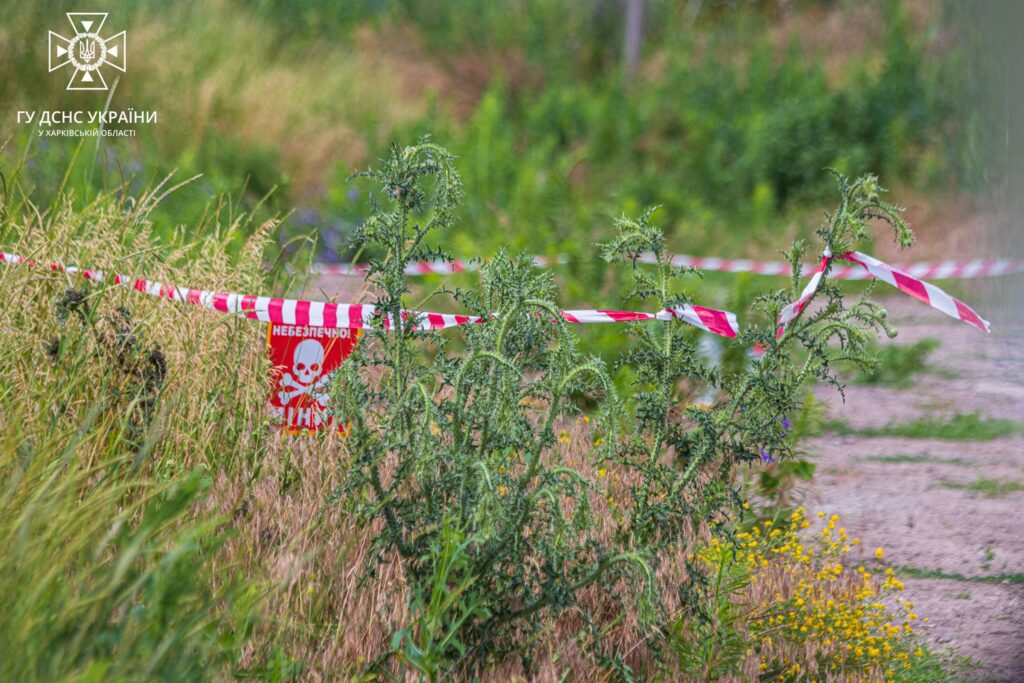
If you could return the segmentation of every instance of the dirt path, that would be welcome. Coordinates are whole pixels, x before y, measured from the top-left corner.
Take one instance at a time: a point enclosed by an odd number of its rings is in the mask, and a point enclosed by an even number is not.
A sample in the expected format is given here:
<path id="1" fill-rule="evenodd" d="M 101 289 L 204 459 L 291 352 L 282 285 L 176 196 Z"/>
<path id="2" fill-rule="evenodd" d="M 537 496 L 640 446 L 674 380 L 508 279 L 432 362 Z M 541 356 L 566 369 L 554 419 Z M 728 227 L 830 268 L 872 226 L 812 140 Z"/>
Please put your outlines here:
<path id="1" fill-rule="evenodd" d="M 807 508 L 840 514 L 849 533 L 862 539 L 861 552 L 867 555 L 882 545 L 888 565 L 905 570 L 906 598 L 914 602 L 916 612 L 931 619 L 922 627 L 931 642 L 977 661 L 979 680 L 1024 682 L 1024 435 L 981 441 L 959 441 L 924 438 L 875 437 L 827 434 L 805 444 L 819 464 Z M 856 429 L 876 428 L 928 416 L 946 416 L 977 411 L 983 417 L 1024 421 L 1024 345 L 1019 340 L 1024 328 L 1003 324 L 989 338 L 915 303 L 893 300 L 887 303 L 900 332 L 897 343 L 907 344 L 928 336 L 941 340 L 929 363 L 938 371 L 915 376 L 911 388 L 849 386 L 845 406 L 839 397 L 823 388 L 819 394 L 829 405 L 829 414 Z"/>

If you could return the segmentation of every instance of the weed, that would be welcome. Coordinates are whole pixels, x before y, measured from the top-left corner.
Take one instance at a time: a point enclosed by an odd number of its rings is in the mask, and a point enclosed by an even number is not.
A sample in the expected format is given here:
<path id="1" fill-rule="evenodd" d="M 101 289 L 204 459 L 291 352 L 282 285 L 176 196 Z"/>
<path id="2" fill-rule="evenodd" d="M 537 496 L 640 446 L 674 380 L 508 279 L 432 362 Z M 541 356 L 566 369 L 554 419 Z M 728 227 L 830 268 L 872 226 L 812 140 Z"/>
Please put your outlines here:
<path id="1" fill-rule="evenodd" d="M 907 565 L 897 568 L 898 574 L 907 578 L 936 579 L 950 580 L 971 583 L 1014 584 L 1024 584 L 1024 573 L 1001 573 L 992 575 L 974 576 L 969 577 L 957 572 L 948 572 L 936 569 L 926 569 Z"/>
<path id="2" fill-rule="evenodd" d="M 746 330 L 737 347 L 762 342 L 767 352 L 755 366 L 716 370 L 699 364 L 694 330 L 678 320 L 627 329 L 634 346 L 612 369 L 580 352 L 571 330 L 558 319 L 552 276 L 504 254 L 485 266 L 481 288 L 452 292 L 467 310 L 499 315 L 465 331 L 465 348 L 416 332 L 404 309 L 406 260 L 434 256 L 432 233 L 450 226 L 461 190 L 449 154 L 426 142 L 396 152 L 369 176 L 384 189 L 363 234 L 375 244 L 376 328 L 342 369 L 332 390 L 332 408 L 353 427 L 347 438 L 273 439 L 264 410 L 268 371 L 259 326 L 97 282 L 69 294 L 69 275 L 30 268 L 0 269 L 0 482 L 0 541 L 15 550 L 0 557 L 0 587 L 11 599 L 0 665 L 14 679 L 309 677 L 497 678 L 565 673 L 665 678 L 713 670 L 744 679 L 758 676 L 759 639 L 739 645 L 753 628 L 742 590 L 747 567 L 733 564 L 748 544 L 735 474 L 766 457 L 792 462 L 794 433 L 813 416 L 799 404 L 812 379 L 839 382 L 831 367 L 866 351 L 873 329 L 885 328 L 882 310 L 861 299 L 849 306 L 827 277 L 814 306 L 776 338 L 773 320 L 801 283 L 753 301 L 765 324 Z M 218 289 L 259 292 L 265 285 L 260 256 L 268 224 L 238 251 L 237 216 L 208 240 L 171 249 L 154 248 L 146 211 L 159 192 L 136 203 L 105 194 L 83 212 L 58 199 L 52 212 L 36 211 L 22 198 L 0 228 L 5 245 L 46 262 L 74 252 L 75 261 Z M 687 301 L 682 271 L 671 267 L 663 236 L 646 215 L 620 219 L 605 256 L 626 261 L 635 298 L 668 310 Z M 865 235 L 869 218 L 886 209 L 873 178 L 840 181 L 841 204 L 820 235 L 837 252 Z M 873 669 L 789 631 L 774 640 L 771 664 L 835 663 L 852 672 Z M 635 399 L 621 402 L 609 377 L 620 369 Z M 638 250 L 658 254 L 653 270 L 632 263 Z M 709 386 L 721 397 L 708 408 L 691 404 Z M 773 582 L 793 577 L 791 566 L 773 564 Z M 927 649 L 906 653 L 914 667 L 931 661 Z M 807 565 L 808 590 L 825 565 Z M 857 594 L 843 589 L 847 617 Z"/>
<path id="3" fill-rule="evenodd" d="M 968 483 L 942 481 L 940 485 L 944 488 L 963 490 L 972 493 L 977 493 L 982 495 L 987 498 L 991 498 L 1004 497 L 1016 491 L 1024 490 L 1024 484 L 1017 481 L 1009 481 L 984 478 L 980 478 Z"/>
<path id="4" fill-rule="evenodd" d="M 221 516 L 206 512 L 214 473 L 258 467 L 265 452 L 262 409 L 266 363 L 262 357 L 259 332 L 248 324 L 151 299 L 125 288 L 37 268 L 3 266 L 0 272 L 0 530 L 0 588 L 5 612 L 0 624 L 0 667 L 6 680 L 187 680 L 234 677 L 242 666 L 243 649 L 253 635 L 265 586 L 216 561 L 232 537 Z M 204 242 L 201 256 L 185 247 L 174 253 L 153 249 L 147 211 L 152 195 L 136 204 L 105 194 L 80 213 L 59 199 L 51 211 L 36 210 L 15 184 L 10 192 L 19 199 L 0 224 L 4 249 L 32 255 L 42 262 L 63 260 L 72 252 L 76 260 L 125 273 L 143 269 L 169 283 L 206 278 L 214 287 L 232 263 L 239 266 L 233 285 L 247 287 L 264 279 L 249 251 L 232 261 L 219 241 Z M 178 259 L 190 263 L 187 271 L 174 265 Z"/>
<path id="5" fill-rule="evenodd" d="M 483 267 L 480 289 L 450 291 L 459 303 L 488 321 L 465 329 L 466 353 L 452 354 L 443 336 L 431 335 L 425 342 L 436 347 L 432 362 L 421 350 L 414 315 L 405 311 L 407 261 L 446 258 L 429 240 L 454 222 L 462 188 L 449 153 L 425 139 L 414 146 L 393 149 L 380 165 L 361 175 L 376 182 L 380 192 L 359 236 L 382 256 L 371 261 L 368 279 L 377 296 L 373 330 L 339 372 L 331 391 L 331 408 L 350 428 L 347 443 L 353 458 L 346 480 L 333 497 L 366 526 L 377 528 L 372 556 L 378 566 L 397 556 L 410 591 L 410 621 L 392 638 L 392 660 L 375 660 L 371 671 L 415 669 L 428 678 L 470 675 L 515 656 L 529 672 L 535 639 L 570 612 L 582 618 L 575 638 L 590 639 L 592 656 L 625 673 L 633 666 L 607 653 L 605 632 L 623 618 L 646 642 L 672 620 L 668 595 L 694 620 L 708 618 L 703 598 L 709 579 L 697 564 L 685 562 L 685 581 L 663 586 L 656 577 L 702 534 L 729 539 L 739 493 L 730 485 L 736 468 L 771 457 L 785 463 L 792 453 L 786 418 L 796 413 L 803 386 L 814 378 L 839 384 L 831 369 L 838 360 L 867 364 L 866 347 L 875 329 L 886 329 L 883 310 L 863 299 L 847 307 L 838 288 L 826 279 L 819 291 L 824 306 L 792 322 L 779 339 L 772 323 L 746 331 L 739 343 L 764 345 L 766 353 L 751 369 L 727 375 L 702 364 L 697 356 L 692 329 L 679 320 L 627 328 L 632 344 L 618 364 L 634 378 L 632 406 L 622 406 L 603 362 L 583 356 L 558 310 L 551 273 L 533 271 L 528 258 L 499 255 Z M 653 300 L 660 310 L 672 311 L 689 302 L 679 283 L 689 271 L 673 266 L 662 233 L 650 224 L 651 213 L 616 220 L 616 238 L 601 247 L 606 260 L 629 262 L 630 300 Z M 834 252 L 844 252 L 866 236 L 869 218 L 889 220 L 903 245 L 912 236 L 893 208 L 878 198 L 879 187 L 872 176 L 851 181 L 837 174 L 842 204 L 818 234 Z M 590 472 L 563 467 L 556 451 L 571 438 L 557 423 L 576 416 L 583 401 L 595 407 L 583 420 L 589 427 Z M 771 322 L 802 285 L 795 277 L 791 289 L 760 298 L 755 304 Z M 706 409 L 687 403 L 706 385 L 726 397 Z M 644 651 L 647 671 L 663 667 L 656 640 Z M 604 599 L 595 605 L 581 597 L 600 585 Z M 654 253 L 654 269 L 638 267 L 639 253 Z M 799 263 L 806 246 L 797 243 L 788 256 Z"/>
<path id="6" fill-rule="evenodd" d="M 1012 436 L 1020 433 L 1024 427 L 1022 423 L 1011 420 L 992 418 L 982 418 L 978 412 L 963 414 L 956 414 L 946 418 L 922 417 L 906 423 L 894 423 L 878 428 L 853 428 L 841 420 L 831 420 L 825 423 L 825 430 L 842 435 L 853 435 L 870 437 L 887 436 L 924 439 L 925 438 L 965 441 L 985 441 Z"/>
<path id="7" fill-rule="evenodd" d="M 801 507 L 788 516 L 754 521 L 737 537 L 735 546 L 714 541 L 700 552 L 701 561 L 713 567 L 713 596 L 734 596 L 711 604 L 715 609 L 710 620 L 678 625 L 691 631 L 679 650 L 684 670 L 702 675 L 702 680 L 718 680 L 732 671 L 726 663 L 745 658 L 744 679 L 820 680 L 826 676 L 840 678 L 883 677 L 893 680 L 942 680 L 945 676 L 944 662 L 934 653 L 921 646 L 914 634 L 921 620 L 912 603 L 898 597 L 905 587 L 891 568 L 870 570 L 862 565 L 852 567 L 843 559 L 860 540 L 848 537 L 837 514 L 829 517 L 820 531 L 809 538 L 803 530 L 810 526 Z"/>
<path id="8" fill-rule="evenodd" d="M 960 458 L 944 458 L 927 454 L 897 454 L 893 455 L 879 455 L 866 457 L 865 460 L 888 464 L 911 464 L 928 463 L 945 464 L 963 466 L 971 465 L 972 461 Z"/>
<path id="9" fill-rule="evenodd" d="M 77 360 L 84 354 L 100 360 L 104 367 L 99 371 L 106 394 L 104 404 L 115 414 L 126 413 L 126 437 L 134 448 L 140 448 L 153 419 L 158 396 L 167 374 L 167 361 L 159 346 L 145 348 L 138 337 L 142 332 L 133 321 L 131 312 L 125 307 L 119 307 L 110 314 L 99 314 L 89 304 L 84 290 L 67 289 L 56 303 L 55 313 L 60 329 L 65 335 L 52 338 L 47 345 L 47 353 L 59 372 L 69 370 L 60 366 L 68 356 Z"/>

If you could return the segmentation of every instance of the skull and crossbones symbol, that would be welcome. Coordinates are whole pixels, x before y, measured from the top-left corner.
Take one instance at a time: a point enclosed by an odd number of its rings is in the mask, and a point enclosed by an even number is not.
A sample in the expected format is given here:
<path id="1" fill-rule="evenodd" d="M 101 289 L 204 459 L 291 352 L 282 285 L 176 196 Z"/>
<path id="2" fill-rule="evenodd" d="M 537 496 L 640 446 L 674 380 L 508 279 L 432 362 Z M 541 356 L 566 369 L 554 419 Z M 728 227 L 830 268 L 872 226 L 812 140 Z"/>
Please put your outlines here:
<path id="1" fill-rule="evenodd" d="M 325 354 L 323 347 L 318 341 L 311 339 L 305 339 L 296 346 L 294 351 L 292 369 L 295 375 L 285 372 L 279 384 L 286 390 L 278 392 L 278 397 L 282 405 L 287 405 L 296 398 L 305 395 L 311 398 L 322 407 L 326 407 L 328 393 L 324 390 L 329 381 L 329 376 L 323 376 L 323 365 Z"/>

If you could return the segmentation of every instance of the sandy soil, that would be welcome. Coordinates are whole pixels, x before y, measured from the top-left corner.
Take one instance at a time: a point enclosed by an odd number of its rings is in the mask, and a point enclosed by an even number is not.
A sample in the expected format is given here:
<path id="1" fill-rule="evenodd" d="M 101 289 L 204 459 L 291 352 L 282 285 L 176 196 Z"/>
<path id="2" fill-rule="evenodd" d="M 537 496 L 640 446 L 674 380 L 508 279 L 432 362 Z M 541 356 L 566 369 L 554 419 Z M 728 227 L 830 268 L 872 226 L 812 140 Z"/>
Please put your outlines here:
<path id="1" fill-rule="evenodd" d="M 869 557 L 879 545 L 885 549 L 885 562 L 895 567 L 912 567 L 936 578 L 906 578 L 906 595 L 920 615 L 931 618 L 922 627 L 932 643 L 978 662 L 977 678 L 987 681 L 1024 681 L 1024 525 L 1024 435 L 982 442 L 827 435 L 809 441 L 805 446 L 816 458 L 818 470 L 807 507 L 840 514 L 849 533 L 862 539 L 861 553 Z M 911 388 L 849 386 L 845 405 L 835 394 L 823 388 L 818 395 L 829 403 L 829 414 L 856 428 L 877 427 L 922 416 L 974 412 L 990 418 L 1024 419 L 1024 345 L 1019 340 L 1024 326 L 1002 322 L 989 337 L 911 301 L 886 301 L 901 332 L 896 343 L 904 344 L 929 336 L 942 342 L 930 361 L 936 371 L 917 376 Z M 953 487 L 984 479 L 997 480 L 1019 489 L 992 496 Z"/>

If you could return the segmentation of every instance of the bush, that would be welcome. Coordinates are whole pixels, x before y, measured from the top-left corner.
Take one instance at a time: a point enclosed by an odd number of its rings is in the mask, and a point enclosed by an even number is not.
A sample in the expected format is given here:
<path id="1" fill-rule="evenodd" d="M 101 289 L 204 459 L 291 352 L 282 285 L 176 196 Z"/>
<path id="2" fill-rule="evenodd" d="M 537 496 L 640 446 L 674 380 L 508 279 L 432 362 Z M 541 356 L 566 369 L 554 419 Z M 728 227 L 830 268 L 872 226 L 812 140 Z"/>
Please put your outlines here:
<path id="1" fill-rule="evenodd" d="M 884 311 L 862 298 L 849 306 L 827 277 L 817 295 L 823 305 L 809 310 L 776 339 L 774 322 L 742 332 L 739 345 L 763 344 L 766 355 L 749 369 L 727 374 L 701 364 L 690 329 L 680 320 L 628 328 L 633 344 L 618 364 L 635 378 L 630 408 L 620 401 L 604 362 L 583 356 L 558 310 L 551 274 L 532 270 L 528 258 L 500 254 L 483 268 L 479 290 L 452 290 L 454 299 L 488 322 L 465 328 L 466 353 L 451 354 L 443 335 L 432 335 L 422 343 L 436 348 L 424 355 L 413 314 L 406 312 L 405 262 L 446 256 L 428 245 L 430 236 L 453 225 L 462 188 L 449 153 L 425 139 L 415 146 L 393 149 L 379 167 L 363 173 L 380 189 L 359 238 L 385 256 L 371 263 L 368 282 L 377 294 L 374 330 L 340 371 L 332 391 L 332 409 L 350 428 L 351 471 L 335 496 L 365 526 L 381 529 L 372 541 L 376 564 L 398 558 L 412 597 L 412 621 L 394 635 L 392 656 L 376 659 L 371 670 L 416 670 L 430 679 L 478 674 L 491 664 L 517 657 L 529 673 L 539 637 L 556 623 L 595 661 L 626 674 L 637 666 L 649 674 L 674 668 L 663 655 L 663 632 L 682 615 L 698 623 L 707 618 L 709 578 L 706 569 L 688 559 L 709 536 L 731 546 L 741 496 L 733 484 L 735 470 L 770 457 L 786 459 L 791 450 L 784 419 L 797 410 L 801 386 L 813 378 L 838 383 L 831 366 L 841 360 L 868 364 L 865 351 L 875 329 L 885 328 Z M 601 249 L 606 259 L 631 262 L 632 301 L 652 301 L 669 312 L 689 302 L 677 283 L 688 271 L 671 266 L 662 234 L 649 223 L 650 211 L 639 218 L 616 220 L 616 237 Z M 909 244 L 911 235 L 893 207 L 879 200 L 877 182 L 870 175 L 852 182 L 839 175 L 840 206 L 818 233 L 823 243 L 839 254 L 867 236 L 867 221 L 879 217 L 892 225 L 901 244 Z M 587 468 L 563 466 L 558 451 L 568 438 L 562 424 L 578 415 L 585 404 Z M 772 321 L 803 284 L 794 278 L 792 290 L 761 296 L 754 305 Z M 687 402 L 708 385 L 724 398 L 706 409 Z M 624 652 L 615 645 L 625 632 L 640 634 L 647 647 Z M 640 252 L 654 252 L 658 264 L 646 271 L 634 261 Z M 788 253 L 798 263 L 806 248 L 798 243 Z"/>

